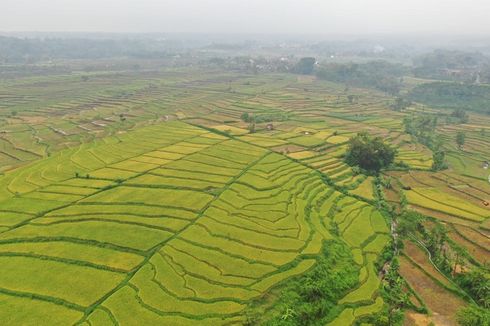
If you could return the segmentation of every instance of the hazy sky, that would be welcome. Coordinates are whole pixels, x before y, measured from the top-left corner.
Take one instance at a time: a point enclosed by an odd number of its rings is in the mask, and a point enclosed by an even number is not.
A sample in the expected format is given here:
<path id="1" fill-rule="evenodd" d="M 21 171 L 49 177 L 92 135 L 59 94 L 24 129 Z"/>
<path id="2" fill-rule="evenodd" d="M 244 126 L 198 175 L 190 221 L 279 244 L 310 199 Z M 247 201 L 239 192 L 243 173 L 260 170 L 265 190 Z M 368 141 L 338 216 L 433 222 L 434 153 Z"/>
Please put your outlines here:
<path id="1" fill-rule="evenodd" d="M 422 32 L 452 34 L 482 34 L 490 35 L 490 0 L 0 0 L 0 31 L 55 31 L 150 32 L 256 33 L 339 34 L 400 33 Z"/>

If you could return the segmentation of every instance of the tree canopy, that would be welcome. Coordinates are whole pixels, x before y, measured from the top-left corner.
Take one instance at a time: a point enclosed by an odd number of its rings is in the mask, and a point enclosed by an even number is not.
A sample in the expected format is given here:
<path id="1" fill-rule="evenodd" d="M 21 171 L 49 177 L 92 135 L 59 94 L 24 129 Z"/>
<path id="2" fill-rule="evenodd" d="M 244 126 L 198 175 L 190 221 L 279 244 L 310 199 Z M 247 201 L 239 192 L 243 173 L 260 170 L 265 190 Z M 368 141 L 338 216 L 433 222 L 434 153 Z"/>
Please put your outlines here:
<path id="1" fill-rule="evenodd" d="M 335 63 L 324 65 L 318 69 L 317 75 L 319 78 L 352 86 L 372 88 L 392 94 L 398 94 L 401 86 L 400 84 L 400 80 L 407 71 L 406 68 L 400 65 L 392 64 L 386 61 L 373 61 L 362 64 L 354 63 L 341 64 Z"/>
<path id="2" fill-rule="evenodd" d="M 294 69 L 296 73 L 308 75 L 313 73 L 316 62 L 316 59 L 312 57 L 305 57 L 300 59 L 300 61 L 296 64 L 295 69 Z"/>
<path id="3" fill-rule="evenodd" d="M 345 159 L 348 164 L 354 166 L 358 166 L 365 170 L 376 173 L 393 163 L 396 152 L 396 150 L 384 143 L 381 137 L 372 137 L 365 133 L 361 133 L 350 139 L 348 148 Z"/>
<path id="4" fill-rule="evenodd" d="M 465 133 L 462 132 L 458 132 L 456 136 L 456 142 L 459 148 L 461 149 L 465 143 L 466 137 Z"/>
<path id="5" fill-rule="evenodd" d="M 488 104 L 490 100 L 490 86 L 484 85 L 465 84 L 453 82 L 432 82 L 419 85 L 412 89 L 408 95 L 408 98 L 413 101 L 422 103 L 430 106 L 451 109 L 463 109 L 490 114 L 490 108 Z"/>

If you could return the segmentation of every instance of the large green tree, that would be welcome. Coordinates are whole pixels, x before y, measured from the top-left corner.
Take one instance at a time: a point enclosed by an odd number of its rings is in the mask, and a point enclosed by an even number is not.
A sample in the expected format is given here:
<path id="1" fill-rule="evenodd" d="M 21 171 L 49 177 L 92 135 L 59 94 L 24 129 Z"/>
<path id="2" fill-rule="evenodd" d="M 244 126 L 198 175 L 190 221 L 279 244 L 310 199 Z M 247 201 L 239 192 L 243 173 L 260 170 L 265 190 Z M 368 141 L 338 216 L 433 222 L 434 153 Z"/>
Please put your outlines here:
<path id="1" fill-rule="evenodd" d="M 358 166 L 365 170 L 377 173 L 382 169 L 390 165 L 394 161 L 396 150 L 392 148 L 387 144 L 384 143 L 381 137 L 372 137 L 365 133 L 361 133 L 350 139 L 348 148 L 345 159 L 348 164 L 354 166 Z"/>

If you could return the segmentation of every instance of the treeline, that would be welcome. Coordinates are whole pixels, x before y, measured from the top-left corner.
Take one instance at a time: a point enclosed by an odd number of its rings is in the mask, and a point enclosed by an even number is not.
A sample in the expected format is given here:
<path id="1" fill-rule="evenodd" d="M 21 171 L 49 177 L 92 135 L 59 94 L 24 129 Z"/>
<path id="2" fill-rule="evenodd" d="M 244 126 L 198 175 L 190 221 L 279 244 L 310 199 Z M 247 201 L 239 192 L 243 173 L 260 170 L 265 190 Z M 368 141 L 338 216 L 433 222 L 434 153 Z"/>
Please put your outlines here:
<path id="1" fill-rule="evenodd" d="M 290 72 L 304 74 L 315 74 L 318 78 L 344 84 L 348 87 L 358 87 L 376 89 L 398 97 L 393 109 L 400 111 L 414 101 L 436 107 L 455 109 L 463 109 L 490 114 L 490 59 L 479 53 L 471 53 L 455 51 L 444 51 L 440 50 L 414 58 L 414 64 L 410 66 L 381 60 L 362 63 L 336 63 L 320 64 L 313 58 L 302 58 Z M 408 94 L 400 95 L 400 91 L 404 85 L 404 76 L 411 76 L 442 80 L 435 82 L 431 82 L 419 85 L 410 90 Z"/>
<path id="2" fill-rule="evenodd" d="M 437 50 L 414 58 L 413 61 L 414 66 L 413 73 L 416 77 L 465 82 L 474 82 L 478 81 L 482 83 L 490 83 L 490 59 L 482 54 L 477 52 L 470 52 L 443 50 Z"/>
<path id="3" fill-rule="evenodd" d="M 393 64 L 386 61 L 374 61 L 366 63 L 360 64 L 355 63 L 341 64 L 336 63 L 332 64 L 324 65 L 318 68 L 316 74 L 319 78 L 339 83 L 343 83 L 350 86 L 361 87 L 374 88 L 390 94 L 399 94 L 402 81 L 402 77 L 410 72 L 408 67 L 398 64 Z"/>
<path id="4" fill-rule="evenodd" d="M 250 122 L 259 123 L 270 122 L 277 121 L 277 122 L 281 121 L 285 121 L 289 119 L 289 118 L 288 114 L 282 113 L 270 113 L 254 114 L 250 114 L 246 112 L 242 114 L 241 115 L 241 120 L 245 122 L 252 123 Z"/>
<path id="5" fill-rule="evenodd" d="M 438 122 L 438 117 L 434 115 L 413 115 L 404 117 L 403 122 L 405 132 L 415 138 L 417 141 L 431 149 L 433 156 L 433 161 L 432 170 L 435 171 L 443 170 L 448 168 L 446 160 L 446 153 L 442 147 L 443 142 L 439 134 L 437 134 L 436 130 Z M 466 119 L 466 112 L 454 111 L 455 115 L 461 115 Z"/>
<path id="6" fill-rule="evenodd" d="M 490 114 L 490 85 L 481 85 L 447 82 L 435 82 L 420 85 L 414 88 L 409 95 L 409 99 L 415 101 L 436 107 L 449 108 L 462 108 L 480 112 Z"/>
<path id="7" fill-rule="evenodd" d="M 120 57 L 149 58 L 160 58 L 169 55 L 169 45 L 164 40 L 148 39 L 114 39 L 52 38 L 40 39 L 42 38 L 26 38 L 4 37 L 0 36 L 0 63 L 6 64 L 31 63 L 55 59 L 96 59 Z"/>

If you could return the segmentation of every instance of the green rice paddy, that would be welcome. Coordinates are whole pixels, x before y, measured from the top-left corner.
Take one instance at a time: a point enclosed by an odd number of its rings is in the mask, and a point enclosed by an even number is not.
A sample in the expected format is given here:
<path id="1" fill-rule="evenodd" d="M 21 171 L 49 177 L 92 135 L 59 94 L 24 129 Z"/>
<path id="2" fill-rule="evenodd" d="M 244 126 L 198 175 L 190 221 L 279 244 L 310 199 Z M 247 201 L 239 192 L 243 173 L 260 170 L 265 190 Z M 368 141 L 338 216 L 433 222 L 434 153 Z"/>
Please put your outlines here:
<path id="1" fill-rule="evenodd" d="M 328 325 L 349 325 L 381 310 L 384 304 L 379 292 L 381 282 L 374 264 L 391 238 L 387 216 L 378 209 L 374 177 L 361 174 L 343 161 L 349 138 L 362 129 L 383 137 L 399 150 L 396 160 L 423 174 L 432 167 L 432 152 L 423 145 L 410 143 L 403 131 L 402 114 L 381 105 L 387 98 L 378 94 L 362 93 L 358 103 L 349 104 L 342 88 L 320 81 L 302 81 L 291 75 L 231 76 L 227 73 L 171 71 L 165 76 L 127 75 L 122 73 L 117 83 L 104 74 L 95 75 L 76 92 L 70 89 L 80 81 L 72 76 L 47 77 L 4 85 L 0 83 L 0 94 L 11 94 L 2 106 L 18 112 L 14 117 L 2 111 L 0 119 L 0 258 L 5 267 L 0 276 L 0 319 L 8 324 L 149 325 L 228 325 L 246 323 L 249 309 L 260 299 L 274 294 L 289 281 L 311 271 L 329 240 L 336 239 L 348 247 L 359 276 L 357 284 L 339 298 Z M 452 151 L 448 159 L 455 164 L 446 187 L 464 184 L 461 196 L 439 184 L 417 184 L 405 193 L 409 206 L 437 213 L 436 218 L 448 216 L 477 228 L 488 224 L 490 209 L 479 204 L 490 192 L 487 185 L 481 185 L 481 172 L 471 154 Z M 259 115 L 287 115 L 287 120 L 256 124 L 254 134 L 240 117 L 243 112 Z M 483 139 L 475 134 L 469 140 L 468 151 L 476 151 L 481 159 L 487 154 L 479 145 Z M 39 86 L 37 82 L 51 80 L 51 88 Z"/>

